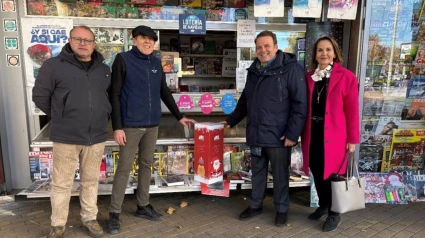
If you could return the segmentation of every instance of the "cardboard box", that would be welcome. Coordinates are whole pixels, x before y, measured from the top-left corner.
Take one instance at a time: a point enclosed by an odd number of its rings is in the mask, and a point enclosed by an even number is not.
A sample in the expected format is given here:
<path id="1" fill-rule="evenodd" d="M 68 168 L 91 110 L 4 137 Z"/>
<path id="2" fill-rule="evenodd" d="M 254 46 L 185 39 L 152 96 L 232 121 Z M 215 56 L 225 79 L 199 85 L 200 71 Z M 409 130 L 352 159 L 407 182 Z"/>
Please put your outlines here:
<path id="1" fill-rule="evenodd" d="M 195 171 L 194 180 L 203 183 L 208 184 L 212 184 L 223 180 L 223 145 L 224 129 L 224 125 L 216 123 L 207 123 L 199 123 L 195 124 L 194 138 L 195 146 L 195 150 L 194 154 L 195 158 L 194 163 L 194 173 Z"/>

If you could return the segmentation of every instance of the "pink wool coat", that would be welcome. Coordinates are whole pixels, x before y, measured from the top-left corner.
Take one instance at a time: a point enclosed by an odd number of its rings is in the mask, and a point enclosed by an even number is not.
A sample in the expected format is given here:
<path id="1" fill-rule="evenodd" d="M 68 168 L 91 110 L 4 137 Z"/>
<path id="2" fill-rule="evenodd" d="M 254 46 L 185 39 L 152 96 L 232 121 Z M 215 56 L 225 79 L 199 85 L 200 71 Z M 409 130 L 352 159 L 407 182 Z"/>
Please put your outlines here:
<path id="1" fill-rule="evenodd" d="M 331 73 L 327 94 L 324 128 L 324 142 L 325 160 L 324 179 L 329 178 L 332 173 L 337 173 L 339 168 L 343 162 L 347 152 L 346 147 L 347 143 L 356 144 L 360 143 L 360 130 L 358 92 L 358 81 L 355 75 L 351 72 L 343 67 L 338 63 L 334 63 L 333 69 Z M 317 159 L 319 158 L 309 158 L 309 153 L 310 143 L 314 143 L 314 138 L 310 138 L 311 131 L 312 103 L 312 96 L 314 88 L 314 82 L 312 78 L 314 71 L 310 71 L 306 75 L 308 102 L 308 115 L 302 135 L 301 141 L 302 145 L 304 173 L 308 174 L 309 160 Z M 346 163 L 341 169 L 340 173 L 345 173 L 346 167 Z"/>

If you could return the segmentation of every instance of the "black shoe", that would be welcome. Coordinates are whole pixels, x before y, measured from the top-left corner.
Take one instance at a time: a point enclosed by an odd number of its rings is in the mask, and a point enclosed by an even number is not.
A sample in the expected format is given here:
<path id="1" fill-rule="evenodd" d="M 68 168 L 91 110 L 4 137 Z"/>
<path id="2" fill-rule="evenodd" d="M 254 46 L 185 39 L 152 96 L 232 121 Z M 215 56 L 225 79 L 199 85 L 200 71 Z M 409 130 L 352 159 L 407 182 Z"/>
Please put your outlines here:
<path id="1" fill-rule="evenodd" d="M 307 217 L 312 220 L 317 220 L 324 216 L 324 215 L 328 214 L 328 208 L 324 207 L 325 208 L 319 207 L 315 210 L 316 211 L 312 213 Z"/>
<path id="2" fill-rule="evenodd" d="M 145 206 L 141 206 L 137 205 L 137 210 L 135 216 L 140 218 L 144 218 L 153 221 L 162 221 L 163 219 L 163 215 L 155 211 L 153 207 L 149 204 Z"/>
<path id="3" fill-rule="evenodd" d="M 323 231 L 325 232 L 329 232 L 337 230 L 338 227 L 341 223 L 341 219 L 339 215 L 329 215 L 326 220 L 323 226 Z"/>
<path id="4" fill-rule="evenodd" d="M 109 215 L 110 216 L 108 224 L 108 228 L 107 232 L 110 234 L 118 234 L 120 232 L 119 213 L 116 213 L 110 212 Z"/>
<path id="5" fill-rule="evenodd" d="M 279 227 L 285 226 L 285 225 L 287 222 L 287 213 L 285 212 L 281 213 L 277 212 L 275 220 L 275 225 Z"/>
<path id="6" fill-rule="evenodd" d="M 262 212 L 262 208 L 258 208 L 256 209 L 248 207 L 247 209 L 242 212 L 239 216 L 239 220 L 247 220 L 253 217 L 261 214 Z"/>

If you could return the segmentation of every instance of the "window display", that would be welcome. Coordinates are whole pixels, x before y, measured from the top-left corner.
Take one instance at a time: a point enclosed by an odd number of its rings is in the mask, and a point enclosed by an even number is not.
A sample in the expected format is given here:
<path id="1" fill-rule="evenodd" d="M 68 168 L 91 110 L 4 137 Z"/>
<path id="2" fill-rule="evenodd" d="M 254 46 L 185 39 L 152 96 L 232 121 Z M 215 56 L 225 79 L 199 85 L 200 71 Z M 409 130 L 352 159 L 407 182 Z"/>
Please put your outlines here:
<path id="1" fill-rule="evenodd" d="M 381 175 L 373 174 L 381 183 L 373 182 L 374 186 L 385 192 L 387 203 L 400 203 L 387 195 L 389 190 L 393 191 L 397 190 L 401 197 L 405 196 L 411 201 L 417 201 L 417 197 L 424 197 L 423 189 L 416 189 L 414 196 L 410 187 L 418 185 L 407 181 L 419 181 L 423 179 L 419 176 L 424 173 L 425 144 L 423 140 L 425 124 L 424 116 L 425 105 L 425 26 L 424 1 L 403 1 L 379 0 L 374 0 L 370 3 L 371 11 L 367 50 L 367 60 L 363 99 L 363 106 L 361 132 L 362 142 L 360 146 L 359 170 L 368 173 L 381 171 Z M 370 192 L 368 202 L 382 202 L 382 192 L 374 194 L 368 185 L 373 183 L 367 181 L 366 190 Z M 399 183 L 395 184 L 387 178 L 396 178 Z M 390 189 L 390 185 L 394 187 Z"/>

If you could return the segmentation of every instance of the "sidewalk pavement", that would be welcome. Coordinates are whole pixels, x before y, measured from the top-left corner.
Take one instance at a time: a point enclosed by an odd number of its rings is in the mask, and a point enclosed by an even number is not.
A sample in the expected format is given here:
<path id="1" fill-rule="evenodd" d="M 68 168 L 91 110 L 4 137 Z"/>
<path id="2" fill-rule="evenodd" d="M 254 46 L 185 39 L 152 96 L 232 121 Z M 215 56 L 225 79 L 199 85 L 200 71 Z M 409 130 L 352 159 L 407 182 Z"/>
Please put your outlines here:
<path id="1" fill-rule="evenodd" d="M 136 202 L 135 194 L 126 196 L 121 215 L 121 233 L 114 236 L 105 235 L 105 237 L 156 237 L 160 238 L 171 237 L 227 237 L 231 238 L 250 237 L 289 237 L 304 238 L 311 237 L 318 238 L 333 237 L 337 238 L 348 237 L 370 237 L 385 238 L 390 237 L 411 238 L 425 238 L 425 203 L 421 202 L 404 205 L 368 204 L 365 209 L 342 215 L 342 223 L 338 231 L 325 233 L 320 230 L 326 217 L 318 221 L 311 221 L 306 218 L 315 209 L 309 207 L 309 188 L 290 188 L 290 195 L 291 200 L 288 225 L 284 227 L 278 227 L 274 225 L 275 212 L 272 199 L 272 190 L 269 190 L 264 203 L 263 214 L 246 221 L 238 221 L 237 216 L 247 207 L 250 190 L 231 191 L 230 198 L 215 197 L 202 195 L 196 192 L 187 193 L 151 195 L 151 202 L 153 207 L 164 214 L 165 220 L 160 222 L 154 222 L 134 217 Z M 3 195 L 0 199 L 0 238 L 25 237 L 43 237 L 49 234 L 51 208 L 49 199 L 30 199 Z M 71 200 L 70 210 L 65 237 L 89 237 L 80 220 L 80 213 L 79 200 L 74 196 Z M 107 225 L 110 196 L 100 196 L 98 200 L 99 211 L 98 220 L 105 230 Z M 171 215 L 165 213 L 169 207 L 176 208 L 175 212 Z M 179 207 L 180 201 L 188 201 L 188 206 L 184 208 Z"/>

